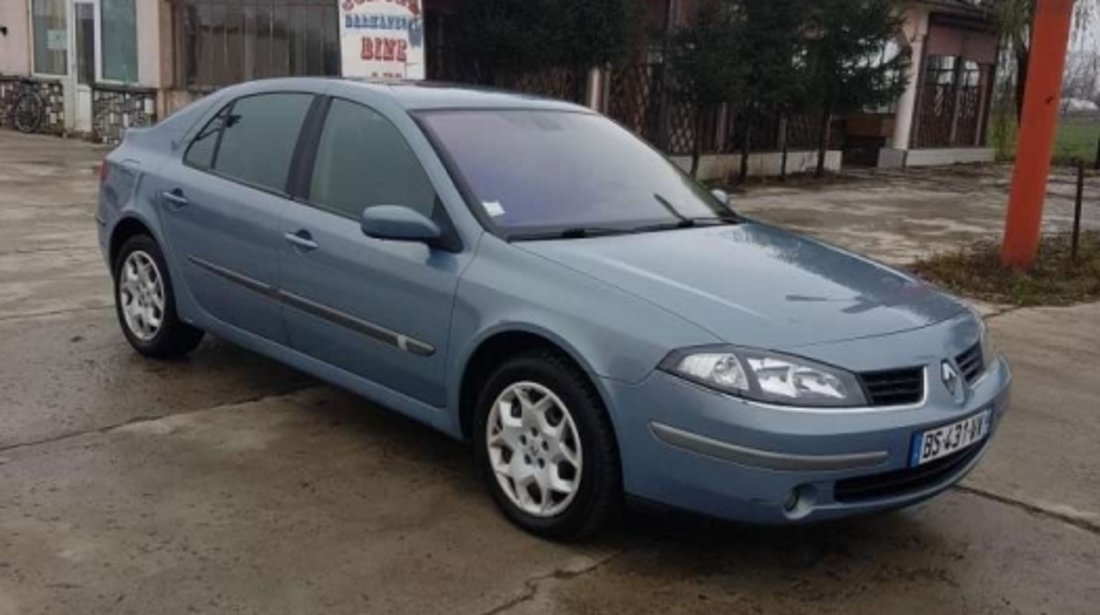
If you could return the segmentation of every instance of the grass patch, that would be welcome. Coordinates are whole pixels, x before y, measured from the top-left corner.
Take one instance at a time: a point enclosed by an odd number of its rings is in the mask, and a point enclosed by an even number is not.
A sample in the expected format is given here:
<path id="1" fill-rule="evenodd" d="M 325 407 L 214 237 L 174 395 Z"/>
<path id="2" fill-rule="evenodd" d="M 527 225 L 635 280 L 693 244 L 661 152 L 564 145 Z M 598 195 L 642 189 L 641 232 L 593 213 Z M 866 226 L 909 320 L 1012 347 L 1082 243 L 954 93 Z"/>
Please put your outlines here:
<path id="1" fill-rule="evenodd" d="M 1096 158 L 1098 138 L 1100 140 L 1100 114 L 1088 113 L 1086 114 L 1064 114 L 1059 118 L 1052 157 L 1053 164 L 1061 166 L 1071 166 L 1078 158 L 1090 166 Z M 991 143 L 997 150 L 998 160 L 1014 160 L 1016 151 L 1017 126 L 1015 116 L 995 116 L 991 122 Z"/>
<path id="2" fill-rule="evenodd" d="M 997 241 L 981 240 L 959 251 L 941 254 L 917 262 L 910 268 L 919 276 L 957 293 L 988 302 L 1018 306 L 1065 305 L 1100 299 L 1100 233 L 1088 232 L 1082 234 L 1077 262 L 1072 262 L 1070 257 L 1071 235 L 1064 233 L 1045 237 L 1040 244 L 1038 261 L 1031 271 L 1020 271 L 1002 268 L 999 261 L 1001 244 Z"/>

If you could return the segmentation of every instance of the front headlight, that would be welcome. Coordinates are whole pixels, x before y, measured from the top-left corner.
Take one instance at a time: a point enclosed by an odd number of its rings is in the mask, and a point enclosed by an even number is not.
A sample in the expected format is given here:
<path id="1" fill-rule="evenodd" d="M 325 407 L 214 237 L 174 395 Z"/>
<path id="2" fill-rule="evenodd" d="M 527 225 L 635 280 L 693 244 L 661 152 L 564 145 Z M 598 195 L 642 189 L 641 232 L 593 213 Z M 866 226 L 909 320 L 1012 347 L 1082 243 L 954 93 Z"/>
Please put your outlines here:
<path id="1" fill-rule="evenodd" d="M 998 355 L 997 351 L 987 324 L 982 320 L 980 344 L 983 372 L 989 369 L 995 361 Z"/>
<path id="2" fill-rule="evenodd" d="M 686 349 L 672 353 L 661 363 L 661 369 L 713 389 L 749 399 L 772 404 L 823 407 L 850 407 L 867 405 L 862 388 L 854 375 L 846 371 L 810 360 L 775 352 L 736 347 Z"/>

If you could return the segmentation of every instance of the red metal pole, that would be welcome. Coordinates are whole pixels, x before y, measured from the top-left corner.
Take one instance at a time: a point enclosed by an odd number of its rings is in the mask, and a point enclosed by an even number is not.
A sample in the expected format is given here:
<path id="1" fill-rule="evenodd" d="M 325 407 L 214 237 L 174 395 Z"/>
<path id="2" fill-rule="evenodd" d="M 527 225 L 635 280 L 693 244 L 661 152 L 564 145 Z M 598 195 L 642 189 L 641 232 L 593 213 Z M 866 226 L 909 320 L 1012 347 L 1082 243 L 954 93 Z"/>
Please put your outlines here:
<path id="1" fill-rule="evenodd" d="M 1004 266 L 1026 268 L 1034 265 L 1039 243 L 1043 209 L 1061 98 L 1062 79 L 1068 46 L 1074 0 L 1036 0 L 1035 15 L 1027 81 L 1019 133 L 1016 163 L 1007 215 L 1001 261 Z"/>

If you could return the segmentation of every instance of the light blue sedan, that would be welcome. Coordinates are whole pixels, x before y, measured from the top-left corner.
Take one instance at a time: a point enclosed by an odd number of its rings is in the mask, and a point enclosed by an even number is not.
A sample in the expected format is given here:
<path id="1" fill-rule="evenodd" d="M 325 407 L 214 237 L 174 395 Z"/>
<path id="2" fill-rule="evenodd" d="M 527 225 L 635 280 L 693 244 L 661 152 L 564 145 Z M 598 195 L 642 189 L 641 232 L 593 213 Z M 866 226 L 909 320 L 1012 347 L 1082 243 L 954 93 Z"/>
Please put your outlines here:
<path id="1" fill-rule="evenodd" d="M 343 387 L 471 443 L 490 493 L 510 520 L 535 534 L 561 539 L 590 535 L 616 516 L 628 496 L 734 520 L 774 524 L 821 520 L 906 506 L 933 496 L 961 479 L 979 461 L 1007 408 L 1011 375 L 1004 358 L 993 354 L 981 319 L 959 301 L 884 265 L 737 215 L 722 194 L 708 193 L 631 133 L 596 113 L 570 104 L 505 93 L 425 84 L 371 83 L 333 79 L 286 79 L 250 83 L 219 90 L 150 129 L 134 129 L 104 163 L 97 219 L 101 244 L 114 279 L 121 332 L 139 353 L 160 359 L 184 356 L 209 332 Z"/>

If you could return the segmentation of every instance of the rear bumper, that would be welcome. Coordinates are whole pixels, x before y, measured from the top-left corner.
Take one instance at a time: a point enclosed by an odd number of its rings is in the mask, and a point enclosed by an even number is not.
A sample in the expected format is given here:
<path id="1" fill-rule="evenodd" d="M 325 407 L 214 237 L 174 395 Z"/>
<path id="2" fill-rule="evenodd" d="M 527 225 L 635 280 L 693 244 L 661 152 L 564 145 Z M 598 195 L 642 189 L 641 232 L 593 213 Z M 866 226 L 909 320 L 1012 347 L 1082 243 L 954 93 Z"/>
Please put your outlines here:
<path id="1" fill-rule="evenodd" d="M 903 507 L 933 496 L 959 481 L 982 459 L 1009 405 L 1011 371 L 1001 357 L 973 387 L 964 405 L 932 395 L 921 407 L 889 410 L 833 411 L 791 411 L 760 406 L 686 382 L 663 372 L 655 372 L 641 384 L 603 383 L 611 396 L 624 469 L 624 485 L 629 495 L 730 520 L 769 524 L 816 521 Z M 990 430 L 985 440 L 943 459 L 912 469 L 909 464 L 913 434 L 971 416 L 987 409 L 991 410 Z"/>

